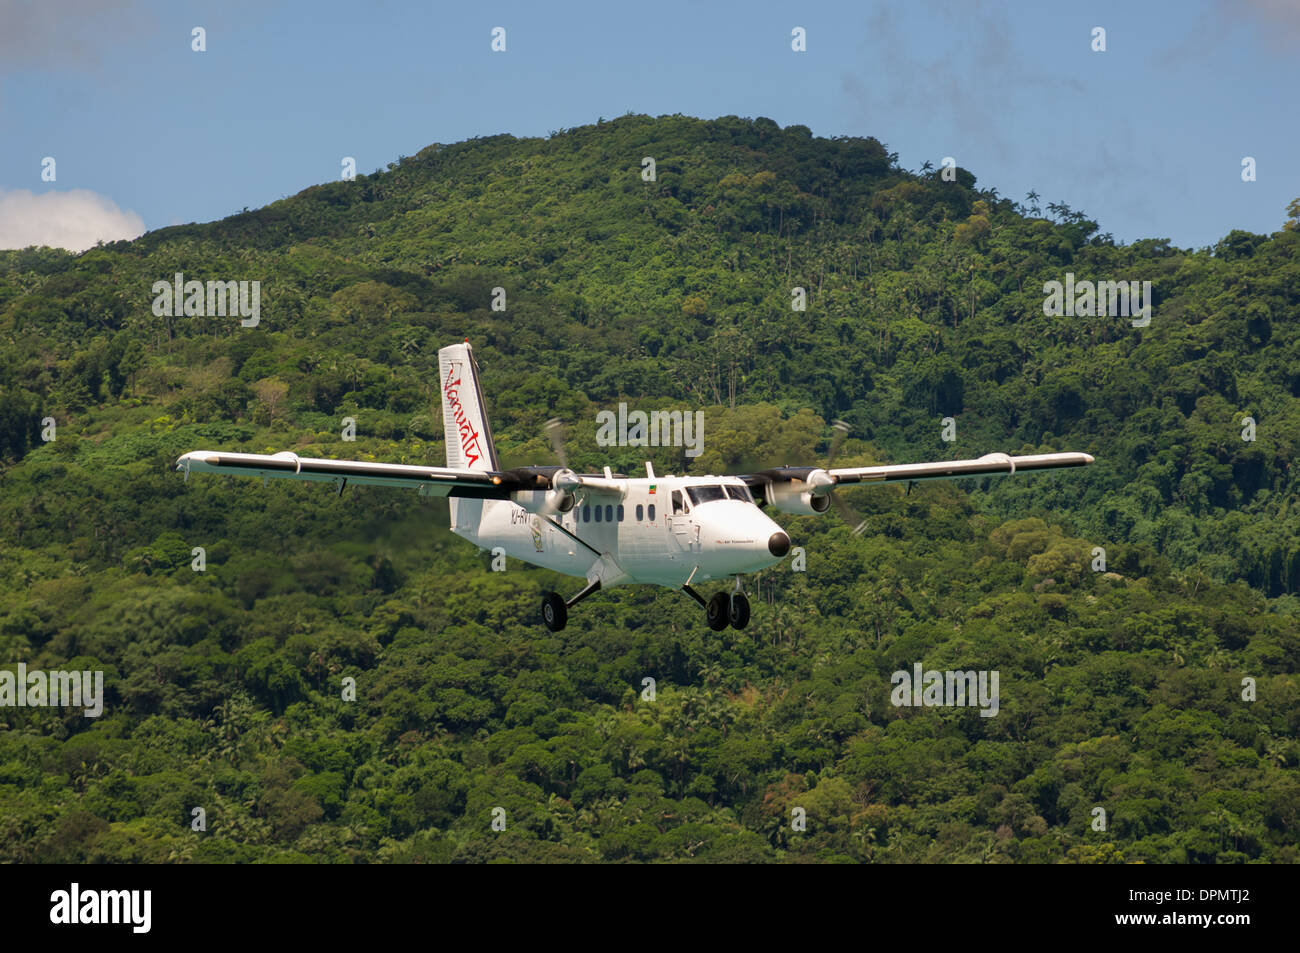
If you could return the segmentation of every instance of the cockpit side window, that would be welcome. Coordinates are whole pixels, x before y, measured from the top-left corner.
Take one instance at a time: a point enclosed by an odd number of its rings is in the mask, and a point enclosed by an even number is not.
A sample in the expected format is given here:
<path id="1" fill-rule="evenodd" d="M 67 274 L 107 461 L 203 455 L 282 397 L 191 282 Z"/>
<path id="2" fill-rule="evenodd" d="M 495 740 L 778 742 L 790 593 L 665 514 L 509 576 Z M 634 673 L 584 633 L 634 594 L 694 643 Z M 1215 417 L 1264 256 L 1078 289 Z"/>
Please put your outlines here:
<path id="1" fill-rule="evenodd" d="M 672 512 L 676 514 L 683 512 L 683 500 L 681 491 L 675 490 L 671 492 L 672 508 Z"/>
<path id="2" fill-rule="evenodd" d="M 746 502 L 754 502 L 749 492 L 748 487 L 742 486 L 727 485 L 725 488 L 729 498 Z"/>

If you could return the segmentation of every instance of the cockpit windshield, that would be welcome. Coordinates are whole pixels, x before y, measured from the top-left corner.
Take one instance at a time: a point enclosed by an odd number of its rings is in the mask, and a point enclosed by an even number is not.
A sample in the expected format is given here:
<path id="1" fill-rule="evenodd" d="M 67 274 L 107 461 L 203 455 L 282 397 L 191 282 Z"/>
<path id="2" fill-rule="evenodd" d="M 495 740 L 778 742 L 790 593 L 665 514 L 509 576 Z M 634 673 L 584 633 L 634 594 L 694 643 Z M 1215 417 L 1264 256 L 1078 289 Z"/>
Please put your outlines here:
<path id="1" fill-rule="evenodd" d="M 728 499 L 738 500 L 744 502 L 753 502 L 747 487 L 728 485 L 705 485 L 701 486 L 689 486 L 685 488 L 693 505 Z"/>
<path id="2" fill-rule="evenodd" d="M 707 485 L 703 486 L 687 486 L 686 490 L 693 504 L 698 505 L 708 502 L 722 500 L 726 498 L 723 487 L 719 485 Z"/>

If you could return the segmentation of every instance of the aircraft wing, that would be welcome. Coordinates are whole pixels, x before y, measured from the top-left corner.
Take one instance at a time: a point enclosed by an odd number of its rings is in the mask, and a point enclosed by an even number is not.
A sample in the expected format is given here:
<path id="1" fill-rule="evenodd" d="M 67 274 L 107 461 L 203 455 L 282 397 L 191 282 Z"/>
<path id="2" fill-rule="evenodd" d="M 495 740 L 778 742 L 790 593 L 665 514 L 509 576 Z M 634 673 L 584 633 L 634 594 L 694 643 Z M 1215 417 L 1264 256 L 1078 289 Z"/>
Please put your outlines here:
<path id="1" fill-rule="evenodd" d="M 834 480 L 835 485 L 863 483 L 886 483 L 982 476 L 1002 475 L 1086 466 L 1095 461 L 1088 453 L 1066 452 L 1033 455 L 1013 456 L 1003 453 L 990 453 L 976 459 L 854 468 L 832 469 L 826 471 Z"/>
<path id="2" fill-rule="evenodd" d="M 418 488 L 423 496 L 447 496 L 489 499 L 509 499 L 511 490 L 518 489 L 517 483 L 503 474 L 489 471 L 301 457 L 290 451 L 267 455 L 198 450 L 184 454 L 176 461 L 176 470 L 186 473 L 212 473 L 267 478 L 281 478 L 335 483 L 341 493 L 346 485 L 376 485 Z"/>
<path id="3" fill-rule="evenodd" d="M 1004 453 L 991 453 L 975 459 L 850 468 L 780 467 L 741 476 L 757 496 L 769 501 L 792 492 L 809 492 L 814 497 L 824 497 L 838 486 L 869 483 L 908 483 L 926 480 L 1005 475 L 1085 466 L 1094 462 L 1092 455 L 1078 452 L 1012 456 Z M 818 513 L 825 507 L 816 507 Z"/>

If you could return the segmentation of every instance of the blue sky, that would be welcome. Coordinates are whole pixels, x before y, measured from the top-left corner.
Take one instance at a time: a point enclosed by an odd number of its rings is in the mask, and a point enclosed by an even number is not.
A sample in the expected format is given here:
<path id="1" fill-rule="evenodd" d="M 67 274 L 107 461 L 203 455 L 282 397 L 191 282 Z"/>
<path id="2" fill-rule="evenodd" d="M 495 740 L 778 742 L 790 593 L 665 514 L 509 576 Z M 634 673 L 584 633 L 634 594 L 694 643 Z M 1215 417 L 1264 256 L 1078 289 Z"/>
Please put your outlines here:
<path id="1" fill-rule="evenodd" d="M 1121 242 L 1157 236 L 1188 248 L 1212 244 L 1233 228 L 1269 233 L 1281 227 L 1288 202 L 1300 195 L 1300 127 L 1295 120 L 1300 71 L 1300 2 L 1285 0 L 943 2 L 652 3 L 465 3 L 86 0 L 0 0 L 0 248 L 40 241 L 76 246 L 176 223 L 213 220 L 339 177 L 342 156 L 355 156 L 363 173 L 431 144 L 499 133 L 534 136 L 627 113 L 760 116 L 809 126 L 816 135 L 873 135 L 912 168 L 950 156 L 1004 196 L 1022 199 L 1029 190 L 1085 211 Z M 507 52 L 491 52 L 491 29 L 506 28 Z M 791 29 L 807 31 L 807 52 L 791 51 Z M 1244 156 L 1256 159 L 1257 181 L 1240 179 Z M 190 49 L 194 26 L 206 29 L 206 52 Z M 1096 26 L 1106 28 L 1106 52 L 1090 49 Z M 45 156 L 55 158 L 56 181 L 41 181 Z"/>

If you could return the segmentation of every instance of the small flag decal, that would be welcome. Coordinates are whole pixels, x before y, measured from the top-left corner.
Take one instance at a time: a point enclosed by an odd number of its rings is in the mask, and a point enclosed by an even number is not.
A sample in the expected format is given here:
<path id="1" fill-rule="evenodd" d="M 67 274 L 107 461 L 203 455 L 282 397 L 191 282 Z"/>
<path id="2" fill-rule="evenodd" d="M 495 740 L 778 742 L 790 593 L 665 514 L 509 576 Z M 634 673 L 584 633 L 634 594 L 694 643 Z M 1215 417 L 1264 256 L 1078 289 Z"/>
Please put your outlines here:
<path id="1" fill-rule="evenodd" d="M 649 484 L 649 494 L 653 496 L 656 492 L 656 484 Z"/>

